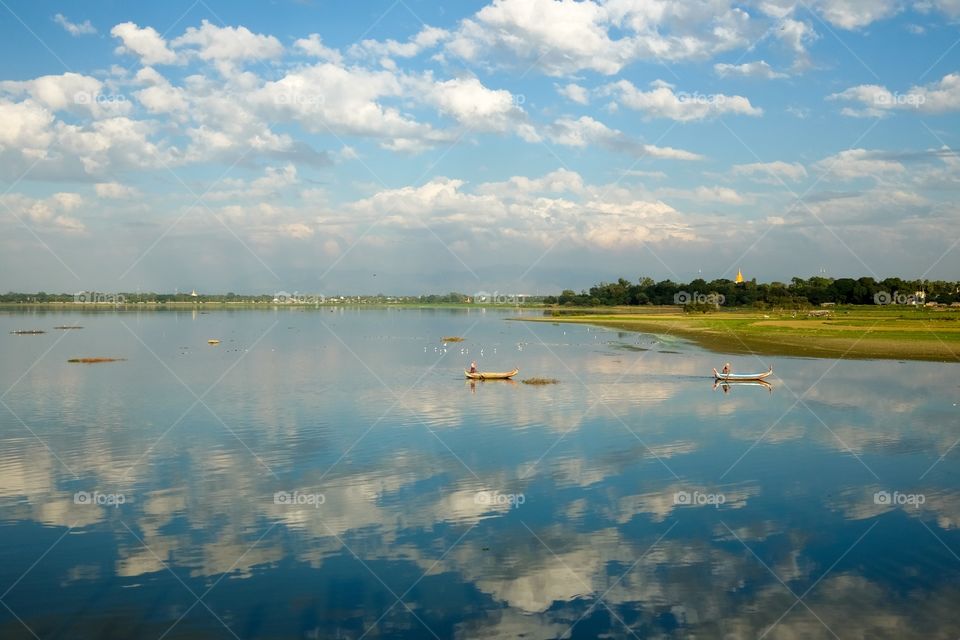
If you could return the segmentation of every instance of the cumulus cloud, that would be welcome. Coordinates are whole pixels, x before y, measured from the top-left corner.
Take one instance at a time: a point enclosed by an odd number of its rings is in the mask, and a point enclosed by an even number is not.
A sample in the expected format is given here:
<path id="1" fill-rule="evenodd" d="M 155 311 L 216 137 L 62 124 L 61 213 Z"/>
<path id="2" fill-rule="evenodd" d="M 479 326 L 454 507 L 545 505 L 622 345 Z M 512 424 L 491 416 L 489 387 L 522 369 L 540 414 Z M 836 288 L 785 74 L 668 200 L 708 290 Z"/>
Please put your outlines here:
<path id="1" fill-rule="evenodd" d="M 489 194 L 504 197 L 539 194 L 554 194 L 567 192 L 576 194 L 584 192 L 584 182 L 582 177 L 576 172 L 566 169 L 559 169 L 538 178 L 531 178 L 524 176 L 514 176 L 503 182 L 484 183 L 478 186 L 476 190 L 478 194 L 485 195 Z"/>
<path id="2" fill-rule="evenodd" d="M 812 25 L 808 22 L 790 18 L 783 18 L 775 28 L 775 35 L 794 55 L 793 70 L 799 72 L 805 71 L 812 66 L 808 49 L 809 45 L 818 40 L 819 36 Z"/>
<path id="3" fill-rule="evenodd" d="M 87 115 L 95 118 L 110 115 L 119 115 L 129 113 L 131 106 L 125 96 L 103 92 L 103 82 L 95 78 L 72 72 L 67 72 L 60 75 L 47 75 L 24 81 L 0 81 L 0 93 L 16 96 L 26 95 L 54 112 L 68 112 Z"/>
<path id="4" fill-rule="evenodd" d="M 903 6 L 900 0 L 819 0 L 816 4 L 817 9 L 826 20 L 832 24 L 848 30 L 857 29 L 867 26 L 877 21 L 888 18 L 902 10 Z"/>
<path id="5" fill-rule="evenodd" d="M 557 90 L 559 94 L 576 103 L 583 105 L 589 104 L 589 94 L 587 89 L 574 83 L 569 83 L 562 86 L 558 86 Z"/>
<path id="6" fill-rule="evenodd" d="M 427 50 L 432 49 L 449 37 L 449 32 L 443 29 L 425 25 L 422 30 L 407 41 L 403 43 L 390 39 L 383 41 L 367 39 L 350 47 L 350 54 L 356 56 L 371 56 L 377 58 L 412 58 Z"/>
<path id="7" fill-rule="evenodd" d="M 284 50 L 278 39 L 272 36 L 253 33 L 244 26 L 234 27 L 220 27 L 203 19 L 200 28 L 188 27 L 185 32 L 171 43 L 176 48 L 184 48 L 195 52 L 200 59 L 218 63 L 222 71 L 230 69 L 232 64 L 245 61 L 265 60 L 279 57 Z"/>
<path id="8" fill-rule="evenodd" d="M 465 20 L 447 45 L 448 51 L 467 60 L 481 60 L 495 52 L 507 52 L 518 62 L 529 60 L 551 75 L 559 75 L 572 71 L 589 69 L 604 74 L 617 73 L 630 58 L 629 43 L 624 40 L 611 40 L 607 30 L 607 15 L 603 7 L 589 0 L 584 2 L 545 0 L 495 0 L 492 4 L 485 6 L 472 18 Z"/>
<path id="9" fill-rule="evenodd" d="M 297 39 L 294 43 L 294 48 L 306 55 L 330 62 L 338 64 L 342 61 L 342 57 L 339 51 L 325 46 L 319 34 L 314 33 L 305 38 Z"/>
<path id="10" fill-rule="evenodd" d="M 723 78 L 730 77 L 742 77 L 766 79 L 776 79 L 789 77 L 787 74 L 777 72 L 765 61 L 761 60 L 752 62 L 740 64 L 736 64 L 718 63 L 714 65 L 714 70 L 717 75 Z"/>
<path id="11" fill-rule="evenodd" d="M 673 87 L 661 81 L 652 83 L 652 90 L 642 91 L 626 79 L 605 86 L 602 90 L 605 95 L 612 95 L 618 103 L 628 108 L 642 112 L 651 118 L 664 118 L 682 122 L 702 120 L 727 114 L 755 116 L 761 116 L 764 110 L 753 106 L 747 98 L 736 95 L 691 93 L 687 92 L 674 92 Z"/>
<path id="12" fill-rule="evenodd" d="M 560 76 L 587 70 L 607 75 L 617 74 L 629 63 L 639 60 L 683 60 L 702 59 L 719 52 L 748 45 L 761 31 L 760 25 L 754 25 L 746 11 L 728 3 L 705 0 L 686 2 L 636 2 L 626 1 L 596 2 L 592 0 L 495 0 L 467 19 L 463 20 L 446 45 L 447 52 L 469 61 L 537 68 L 548 75 Z"/>
<path id="13" fill-rule="evenodd" d="M 71 21 L 62 14 L 58 13 L 54 15 L 53 20 L 67 31 L 71 36 L 90 35 L 98 33 L 96 29 L 89 20 L 85 20 L 81 23 L 75 23 Z"/>
<path id="14" fill-rule="evenodd" d="M 435 82 L 429 79 L 423 82 L 422 95 L 427 102 L 433 104 L 443 114 L 450 116 L 469 129 L 503 133 L 514 129 L 523 139 L 531 142 L 540 140 L 533 127 L 528 123 L 526 114 L 520 105 L 521 97 L 502 89 L 496 90 L 486 88 L 477 78 L 459 78 L 450 80 Z"/>
<path id="15" fill-rule="evenodd" d="M 882 152 L 863 149 L 858 148 L 847 150 L 825 158 L 817 162 L 813 166 L 816 171 L 827 174 L 839 180 L 852 180 L 862 178 L 869 178 L 880 179 L 892 175 L 905 173 L 906 167 L 898 161 L 889 158 Z"/>
<path id="16" fill-rule="evenodd" d="M 773 184 L 778 184 L 782 181 L 796 182 L 806 178 L 807 172 L 804 166 L 798 163 L 789 163 L 781 161 L 763 163 L 755 163 L 734 165 L 731 170 L 732 175 L 750 177 L 757 181 Z"/>
<path id="17" fill-rule="evenodd" d="M 683 160 L 699 160 L 703 158 L 701 155 L 682 150 L 643 143 L 588 116 L 583 116 L 578 119 L 566 118 L 558 119 L 546 128 L 545 133 L 549 140 L 559 145 L 581 148 L 596 145 L 609 150 L 627 153 L 637 156 L 648 156 L 656 158 Z"/>
<path id="18" fill-rule="evenodd" d="M 420 186 L 385 190 L 348 206 L 347 210 L 357 214 L 380 216 L 384 228 L 419 229 L 426 222 L 448 243 L 473 241 L 480 239 L 522 240 L 548 245 L 560 238 L 568 238 L 588 248 L 626 250 L 640 246 L 645 242 L 671 239 L 681 241 L 693 240 L 693 235 L 674 208 L 658 200 L 637 199 L 628 193 L 600 186 L 586 186 L 578 174 L 557 171 L 535 179 L 515 177 L 505 182 L 483 184 L 470 191 L 463 180 L 440 177 Z"/>
<path id="19" fill-rule="evenodd" d="M 117 48 L 118 54 L 131 53 L 140 57 L 142 63 L 147 65 L 164 64 L 173 64 L 177 62 L 177 55 L 169 48 L 165 39 L 152 27 L 141 28 L 133 22 L 126 22 L 114 26 L 110 32 L 112 36 L 121 40 L 122 45 Z"/>
<path id="20" fill-rule="evenodd" d="M 348 68 L 329 63 L 322 63 L 291 71 L 277 81 L 268 82 L 249 94 L 249 103 L 269 120 L 296 122 L 308 131 L 354 135 L 377 138 L 385 148 L 401 151 L 416 151 L 437 143 L 453 139 L 451 133 L 440 131 L 403 113 L 396 107 L 387 105 L 383 100 L 402 97 L 405 92 L 404 86 L 395 74 L 387 71 L 374 71 L 356 67 Z"/>
<path id="21" fill-rule="evenodd" d="M 881 85 L 858 85 L 828 96 L 828 100 L 859 103 L 860 108 L 844 107 L 840 113 L 853 117 L 882 117 L 896 111 L 911 111 L 919 113 L 936 115 L 951 112 L 960 111 L 960 73 L 946 74 L 940 81 L 921 86 L 914 86 L 903 92 L 893 92 Z"/>
<path id="22" fill-rule="evenodd" d="M 70 214 L 81 208 L 84 204 L 83 197 L 76 193 L 66 192 L 57 192 L 45 198 L 34 198 L 18 194 L 7 194 L 0 196 L 0 204 L 33 227 L 54 231 L 80 232 L 85 231 L 85 225 L 79 220 Z"/>
<path id="23" fill-rule="evenodd" d="M 107 183 L 98 183 L 94 185 L 96 194 L 99 198 L 108 199 L 128 199 L 139 195 L 139 191 L 132 187 L 115 182 L 109 182 Z"/>

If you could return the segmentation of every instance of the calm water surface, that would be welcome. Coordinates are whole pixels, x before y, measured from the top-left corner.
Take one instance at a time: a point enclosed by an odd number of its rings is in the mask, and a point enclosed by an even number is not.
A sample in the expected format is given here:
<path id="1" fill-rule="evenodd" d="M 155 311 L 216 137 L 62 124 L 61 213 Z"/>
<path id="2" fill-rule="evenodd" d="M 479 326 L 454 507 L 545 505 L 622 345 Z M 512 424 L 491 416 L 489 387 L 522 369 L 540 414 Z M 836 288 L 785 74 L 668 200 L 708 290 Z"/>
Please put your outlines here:
<path id="1" fill-rule="evenodd" d="M 282 310 L 120 313 L 5 312 L 0 322 L 0 638 L 51 638 L 955 638 L 960 637 L 960 395 L 955 364 L 735 357 L 707 353 L 676 339 L 578 326 L 512 322 L 493 310 Z M 739 372 L 776 366 L 772 389 L 744 385 L 714 389 L 709 370 L 728 359 Z M 474 358 L 482 369 L 558 378 L 560 384 L 540 387 L 508 382 L 467 383 L 461 371 Z M 122 362 L 87 365 L 66 362 L 75 357 L 118 357 Z M 466 342 L 442 346 L 441 336 L 464 335 Z M 11 335 L 16 329 L 45 329 L 43 335 Z"/>

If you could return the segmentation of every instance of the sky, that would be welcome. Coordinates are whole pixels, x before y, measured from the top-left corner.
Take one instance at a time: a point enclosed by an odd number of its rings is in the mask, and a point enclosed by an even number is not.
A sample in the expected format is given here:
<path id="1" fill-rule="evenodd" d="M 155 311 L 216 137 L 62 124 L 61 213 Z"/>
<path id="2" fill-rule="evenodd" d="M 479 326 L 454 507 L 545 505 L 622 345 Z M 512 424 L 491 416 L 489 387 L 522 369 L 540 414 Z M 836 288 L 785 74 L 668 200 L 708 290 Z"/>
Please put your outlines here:
<path id="1" fill-rule="evenodd" d="M 817 275 L 960 279 L 960 140 L 960 0 L 683 0 L 496 0 L 481 2 L 278 0 L 271 2 L 203 0 L 154 3 L 0 0 L 0 291 L 104 291 L 296 292 L 412 294 L 449 291 L 548 294 L 623 277 L 686 280 L 743 276 L 765 282 Z"/>

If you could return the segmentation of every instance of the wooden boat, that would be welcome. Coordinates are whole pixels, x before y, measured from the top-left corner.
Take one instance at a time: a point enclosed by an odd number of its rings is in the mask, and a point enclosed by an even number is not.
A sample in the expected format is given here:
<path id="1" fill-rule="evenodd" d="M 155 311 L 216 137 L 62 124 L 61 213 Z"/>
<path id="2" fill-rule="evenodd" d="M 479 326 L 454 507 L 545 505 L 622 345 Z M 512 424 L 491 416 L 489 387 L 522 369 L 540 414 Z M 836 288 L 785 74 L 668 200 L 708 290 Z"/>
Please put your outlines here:
<path id="1" fill-rule="evenodd" d="M 466 377 L 472 379 L 486 380 L 497 379 L 508 379 L 516 375 L 520 370 L 515 368 L 514 370 L 507 372 L 479 372 L 472 373 L 468 371 L 464 371 Z"/>
<path id="2" fill-rule="evenodd" d="M 755 381 L 762 380 L 772 375 L 773 372 L 772 365 L 768 371 L 760 373 L 742 374 L 736 374 L 732 373 L 726 374 L 718 372 L 716 368 L 713 369 L 714 376 L 716 380 L 728 381 L 732 382 L 741 381 Z"/>
<path id="3" fill-rule="evenodd" d="M 208 339 L 208 344 L 213 345 L 221 344 L 219 343 L 222 342 L 218 339 Z"/>

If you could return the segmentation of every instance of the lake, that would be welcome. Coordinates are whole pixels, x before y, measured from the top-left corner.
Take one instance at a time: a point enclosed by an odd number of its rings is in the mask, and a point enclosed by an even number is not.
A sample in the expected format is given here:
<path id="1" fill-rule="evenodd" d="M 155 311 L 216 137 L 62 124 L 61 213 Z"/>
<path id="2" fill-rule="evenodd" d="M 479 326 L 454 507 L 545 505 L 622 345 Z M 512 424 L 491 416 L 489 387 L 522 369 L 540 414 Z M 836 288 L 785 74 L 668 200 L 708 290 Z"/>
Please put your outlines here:
<path id="1" fill-rule="evenodd" d="M 516 313 L 493 310 L 297 308 L 105 312 L 6 310 L 0 318 L 0 638 L 16 638 L 953 638 L 960 637 L 960 396 L 956 364 L 723 356 L 673 338 L 580 326 L 509 321 Z M 775 367 L 771 388 L 748 384 L 714 388 L 711 370 L 729 360 L 737 373 Z M 473 359 L 483 371 L 521 370 L 516 381 L 467 382 L 462 371 Z M 559 384 L 532 387 L 518 381 L 533 376 L 558 378 Z M 84 357 L 123 358 L 115 363 L 81 364 L 66 361 Z M 27 328 L 47 331 L 39 335 L 10 334 Z M 441 343 L 443 336 L 463 336 L 463 343 Z"/>

